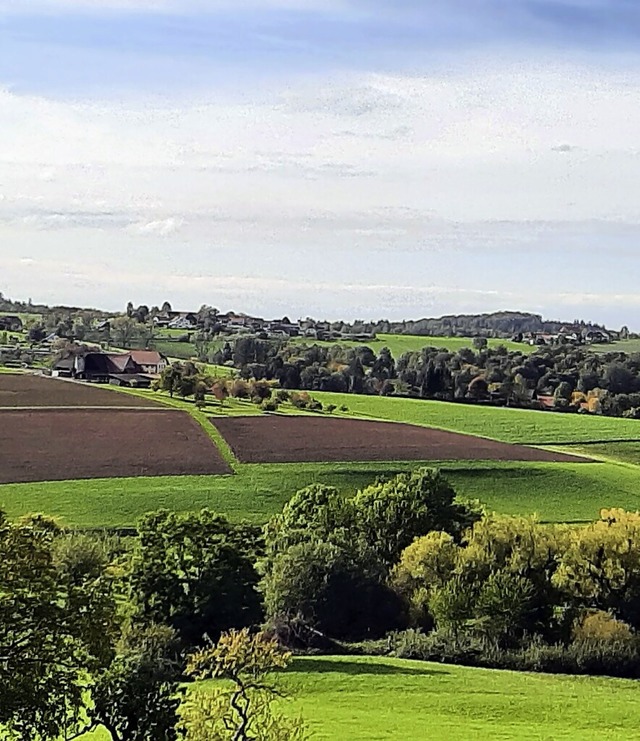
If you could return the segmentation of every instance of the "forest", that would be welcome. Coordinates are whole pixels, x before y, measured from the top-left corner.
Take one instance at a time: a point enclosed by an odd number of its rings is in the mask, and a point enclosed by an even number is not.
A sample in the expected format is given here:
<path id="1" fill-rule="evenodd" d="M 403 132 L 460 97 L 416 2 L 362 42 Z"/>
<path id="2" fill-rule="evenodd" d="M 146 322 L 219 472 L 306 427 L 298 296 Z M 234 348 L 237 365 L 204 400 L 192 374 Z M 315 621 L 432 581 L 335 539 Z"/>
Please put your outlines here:
<path id="1" fill-rule="evenodd" d="M 557 410 L 640 418 L 640 355 L 619 352 L 595 353 L 588 348 L 565 345 L 542 347 L 531 353 L 484 347 L 479 337 L 474 344 L 481 346 L 453 351 L 435 347 L 425 347 L 421 351 L 405 353 L 396 360 L 385 347 L 377 354 L 365 345 L 356 347 L 308 345 L 269 341 L 248 337 L 226 344 L 211 355 L 210 360 L 215 363 L 233 365 L 245 379 L 276 381 L 283 389 L 386 395 L 536 408 L 551 407 Z"/>

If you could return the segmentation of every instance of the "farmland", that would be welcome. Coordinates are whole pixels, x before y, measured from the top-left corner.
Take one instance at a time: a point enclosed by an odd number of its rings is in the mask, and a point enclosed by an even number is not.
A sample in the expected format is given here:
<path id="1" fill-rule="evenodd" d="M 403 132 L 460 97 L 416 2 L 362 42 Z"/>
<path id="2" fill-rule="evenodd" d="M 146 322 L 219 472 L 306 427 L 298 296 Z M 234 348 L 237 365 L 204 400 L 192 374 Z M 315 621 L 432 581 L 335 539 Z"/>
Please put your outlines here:
<path id="1" fill-rule="evenodd" d="M 261 415 L 257 407 L 246 401 L 228 400 L 224 405 L 210 404 L 204 414 L 196 411 L 193 404 L 159 393 L 86 387 L 62 381 L 34 380 L 54 388 L 83 395 L 83 407 L 90 398 L 131 407 L 139 403 L 185 410 L 195 418 L 218 448 L 235 475 L 144 476 L 7 484 L 0 486 L 0 504 L 12 517 L 39 510 L 59 516 L 66 523 L 79 527 L 132 526 L 144 512 L 162 507 L 182 512 L 207 507 L 226 513 L 233 519 L 263 522 L 279 510 L 295 491 L 313 482 L 332 485 L 349 495 L 381 476 L 388 477 L 421 464 L 441 466 L 462 496 L 478 499 L 494 511 L 519 514 L 536 513 L 544 521 L 584 521 L 594 519 L 602 507 L 618 506 L 633 510 L 640 509 L 639 481 L 640 470 L 633 465 L 638 448 L 634 442 L 640 429 L 637 421 L 447 404 L 427 401 L 314 393 L 319 400 L 347 405 L 350 411 L 334 414 L 333 421 L 324 415 L 306 415 L 287 403 L 281 409 L 286 418 L 341 422 L 366 418 L 394 420 L 402 419 L 415 424 L 480 435 L 506 442 L 556 443 L 581 442 L 564 448 L 564 452 L 607 460 L 599 463 L 554 463 L 511 461 L 365 461 L 276 463 L 242 463 L 237 460 L 209 419 L 213 417 L 223 423 L 250 415 L 258 422 L 282 418 Z M 18 376 L 3 376 L 2 384 L 15 383 Z M 630 442 L 595 444 L 595 440 L 625 440 Z"/>
<path id="2" fill-rule="evenodd" d="M 36 411 L 11 410 L 2 412 L 3 425 L 0 429 L 0 449 L 4 452 L 0 467 L 0 483 L 51 481 L 108 477 L 221 474 L 232 473 L 217 449 L 194 420 L 182 412 L 168 410 L 136 411 L 124 409 L 76 410 L 45 409 Z"/>
<path id="3" fill-rule="evenodd" d="M 605 442 L 619 440 L 640 440 L 640 423 L 636 420 L 537 411 L 400 398 L 314 392 L 314 396 L 324 403 L 348 406 L 350 416 L 375 418 L 439 428 L 457 432 L 488 437 L 505 442 L 539 445 L 554 445 L 578 443 Z"/>
<path id="4" fill-rule="evenodd" d="M 263 416 L 213 420 L 241 463 L 261 463 L 414 460 L 491 460 L 565 462 L 581 462 L 577 456 L 491 441 L 485 438 L 474 437 L 411 425 L 335 418 L 300 416 L 294 417 Z"/>
<path id="5" fill-rule="evenodd" d="M 53 380 L 31 375 L 8 374 L 3 374 L 0 384 L 0 408 L 71 407 L 158 407 L 157 403 L 150 397 L 132 396 L 125 396 L 108 387 Z"/>

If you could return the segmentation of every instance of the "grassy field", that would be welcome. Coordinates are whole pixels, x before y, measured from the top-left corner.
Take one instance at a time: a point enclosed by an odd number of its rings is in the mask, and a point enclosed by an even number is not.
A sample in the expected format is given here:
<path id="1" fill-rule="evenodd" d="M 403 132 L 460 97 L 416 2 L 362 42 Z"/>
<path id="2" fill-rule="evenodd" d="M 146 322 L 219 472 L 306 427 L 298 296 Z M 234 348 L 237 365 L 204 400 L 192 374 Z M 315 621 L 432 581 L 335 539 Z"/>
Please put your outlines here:
<path id="1" fill-rule="evenodd" d="M 304 717 L 316 740 L 374 741 L 380 739 L 469 741 L 473 739 L 564 740 L 620 741 L 638 737 L 640 718 L 640 695 L 633 681 L 506 672 L 378 658 L 325 657 L 298 659 L 285 680 L 294 699 L 286 711 Z"/>
<path id="2" fill-rule="evenodd" d="M 290 698 L 281 701 L 281 708 L 286 714 L 304 719 L 313 741 L 423 741 L 428 738 L 459 741 L 622 741 L 637 738 L 640 721 L 640 694 L 633 680 L 519 673 L 372 657 L 329 656 L 296 659 L 281 681 Z M 87 741 L 107 741 L 109 734 L 101 730 L 83 737 Z"/>
<path id="3" fill-rule="evenodd" d="M 347 405 L 350 415 L 368 417 L 435 427 L 453 431 L 483 436 L 506 442 L 547 445 L 567 443 L 627 440 L 640 440 L 640 421 L 616 418 L 481 406 L 413 399 L 318 392 L 313 392 L 313 396 L 325 403 L 332 403 L 338 406 Z"/>
<path id="4" fill-rule="evenodd" d="M 589 349 L 596 353 L 603 354 L 611 352 L 623 352 L 629 354 L 636 353 L 640 353 L 640 339 L 631 339 L 627 340 L 622 340 L 608 344 L 596 344 L 589 346 Z"/>
<path id="5" fill-rule="evenodd" d="M 425 347 L 443 348 L 453 351 L 473 347 L 473 338 L 467 337 L 440 337 L 391 334 L 378 334 L 375 340 L 362 342 L 350 340 L 324 341 L 318 341 L 311 338 L 296 338 L 292 341 L 297 344 L 316 344 L 322 346 L 330 346 L 339 345 L 356 347 L 361 346 L 367 346 L 377 353 L 386 346 L 396 359 L 406 352 L 418 351 Z M 527 353 L 532 352 L 535 348 L 523 343 L 515 343 L 509 340 L 488 339 L 488 345 L 492 348 L 503 346 L 510 350 L 517 350 Z"/>
<path id="6" fill-rule="evenodd" d="M 44 512 L 58 517 L 66 524 L 77 527 L 99 527 L 132 526 L 143 513 L 161 508 L 179 511 L 191 511 L 206 507 L 225 513 L 232 519 L 261 523 L 277 512 L 296 491 L 312 483 L 321 483 L 334 486 L 347 495 L 381 477 L 389 477 L 420 465 L 415 462 L 385 462 L 381 463 L 303 464 L 236 464 L 236 474 L 231 476 L 198 476 L 116 479 L 0 485 L 0 505 L 12 518 L 34 512 Z M 430 462 L 425 465 L 441 467 L 461 496 L 482 501 L 488 509 L 507 514 L 537 514 L 541 520 L 559 522 L 589 521 L 595 519 L 602 508 L 621 507 L 634 511 L 640 509 L 639 468 L 611 463 L 585 464 L 554 464 L 479 462 L 462 465 L 456 462 Z"/>
<path id="7" fill-rule="evenodd" d="M 196 355 L 196 349 L 194 343 L 184 342 L 179 342 L 164 340 L 154 340 L 153 344 L 153 348 L 159 352 L 171 358 L 184 360 L 190 359 Z"/>

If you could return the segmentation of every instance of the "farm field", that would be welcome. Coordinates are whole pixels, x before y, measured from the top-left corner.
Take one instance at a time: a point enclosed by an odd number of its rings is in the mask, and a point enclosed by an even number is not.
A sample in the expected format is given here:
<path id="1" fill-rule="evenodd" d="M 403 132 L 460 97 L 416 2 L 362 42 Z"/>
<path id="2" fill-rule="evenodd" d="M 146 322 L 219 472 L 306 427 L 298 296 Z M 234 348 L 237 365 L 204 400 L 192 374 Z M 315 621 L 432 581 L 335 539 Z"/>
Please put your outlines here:
<path id="1" fill-rule="evenodd" d="M 165 340 L 154 340 L 153 345 L 153 349 L 154 349 L 170 358 L 173 358 L 181 360 L 188 360 L 195 356 L 197 351 L 194 344 L 189 342 L 180 342 Z"/>
<path id="2" fill-rule="evenodd" d="M 17 374 L 13 373 L 3 373 L 0 377 L 0 408 L 7 407 L 15 408 L 48 407 L 159 407 L 151 396 L 125 396 L 108 387 L 85 384 L 24 374 Z"/>
<path id="3" fill-rule="evenodd" d="M 255 417 L 218 418 L 212 421 L 242 463 L 284 463 L 307 462 L 415 460 L 481 460 L 528 461 L 577 463 L 588 460 L 567 454 L 498 442 L 486 439 L 404 424 L 313 416 L 289 416 L 270 415 Z"/>
<path id="4" fill-rule="evenodd" d="M 80 410 L 66 409 L 29 411 L 17 410 L 3 411 L 0 429 L 0 448 L 3 454 L 0 463 L 0 483 L 12 483 L 112 477 L 223 474 L 232 472 L 218 450 L 194 419 L 182 412 L 162 409 L 151 411 L 120 409 Z"/>
<path id="5" fill-rule="evenodd" d="M 370 347 L 377 354 L 382 348 L 387 347 L 395 359 L 407 352 L 418 351 L 425 347 L 444 348 L 448 350 L 455 351 L 473 346 L 473 337 L 440 337 L 413 335 L 391 334 L 378 334 L 375 340 L 367 341 L 359 341 L 344 339 L 333 341 L 320 341 L 309 338 L 295 338 L 291 341 L 296 344 L 304 344 L 326 346 Z M 516 343 L 509 340 L 497 339 L 488 339 L 488 347 L 493 348 L 504 346 L 507 350 L 528 353 L 533 352 L 535 348 L 524 343 Z"/>
<path id="6" fill-rule="evenodd" d="M 582 455 L 591 456 L 608 460 L 614 460 L 640 466 L 640 441 L 622 442 L 596 443 L 591 444 L 587 443 L 578 444 L 574 446 L 566 446 L 564 450 L 576 452 Z"/>
<path id="7" fill-rule="evenodd" d="M 501 439 L 535 435 L 538 441 L 557 441 L 561 438 L 583 438 L 580 444 L 564 448 L 566 453 L 607 458 L 603 463 L 550 463 L 483 461 L 401 461 L 268 464 L 239 463 L 210 420 L 251 415 L 258 421 L 264 419 L 256 406 L 246 401 L 228 400 L 223 407 L 211 403 L 204 414 L 196 411 L 194 405 L 163 393 L 89 387 L 40 379 L 57 387 L 107 395 L 111 404 L 120 399 L 126 407 L 138 401 L 186 411 L 200 423 L 233 470 L 234 476 L 201 475 L 105 478 L 0 485 L 0 505 L 13 517 L 36 511 L 52 513 L 68 524 L 79 527 L 132 526 L 143 513 L 163 507 L 183 511 L 208 507 L 227 514 L 231 519 L 263 522 L 279 510 L 295 491 L 315 482 L 334 486 L 349 495 L 381 476 L 389 477 L 422 464 L 442 467 L 460 495 L 481 500 L 490 510 L 516 514 L 537 514 L 542 521 L 592 521 L 603 507 L 622 507 L 633 510 L 640 509 L 640 467 L 622 461 L 627 453 L 631 457 L 633 442 L 607 443 L 606 448 L 586 443 L 588 439 L 633 440 L 640 428 L 637 421 L 455 405 L 426 401 L 314 393 L 314 397 L 346 404 L 353 412 L 328 416 L 304 413 L 287 404 L 282 409 L 291 418 L 341 422 L 345 418 L 377 415 L 383 419 L 403 419 L 420 424 L 433 424 Z M 506 425 L 503 415 L 515 415 L 519 425 Z"/>
<path id="8" fill-rule="evenodd" d="M 595 344 L 588 347 L 595 353 L 601 354 L 623 352 L 627 354 L 640 353 L 640 339 L 631 339 L 627 340 L 621 340 L 607 344 Z"/>
<path id="9" fill-rule="evenodd" d="M 619 440 L 640 441 L 640 421 L 636 420 L 485 406 L 414 399 L 319 392 L 313 392 L 313 396 L 325 404 L 346 405 L 349 411 L 348 416 L 367 417 L 427 426 L 486 437 L 505 442 L 538 445 L 555 445 L 598 442 L 611 442 Z"/>

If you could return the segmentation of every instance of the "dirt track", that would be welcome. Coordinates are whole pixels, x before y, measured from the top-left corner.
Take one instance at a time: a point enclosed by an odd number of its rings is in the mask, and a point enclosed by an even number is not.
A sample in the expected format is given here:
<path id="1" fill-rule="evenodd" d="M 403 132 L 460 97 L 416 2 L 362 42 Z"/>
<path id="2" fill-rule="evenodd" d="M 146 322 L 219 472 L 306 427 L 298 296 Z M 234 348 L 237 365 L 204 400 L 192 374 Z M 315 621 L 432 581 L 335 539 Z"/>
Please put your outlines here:
<path id="1" fill-rule="evenodd" d="M 257 417 L 216 418 L 211 420 L 224 437 L 239 460 L 247 463 L 325 462 L 416 460 L 481 460 L 559 462 L 587 462 L 585 458 L 523 446 L 492 441 L 487 439 L 405 424 L 324 417 L 270 415 Z"/>
<path id="2" fill-rule="evenodd" d="M 30 375 L 0 374 L 0 407 L 107 407 L 155 407 L 159 405 L 151 399 L 146 399 L 108 389 L 99 385 L 75 382 Z"/>
<path id="3" fill-rule="evenodd" d="M 171 410 L 147 412 L 143 410 L 66 410 L 1 411 L 0 416 L 0 483 L 34 482 L 38 481 L 146 476 L 224 474 L 232 472 L 217 449 L 198 424 L 186 413 Z"/>

